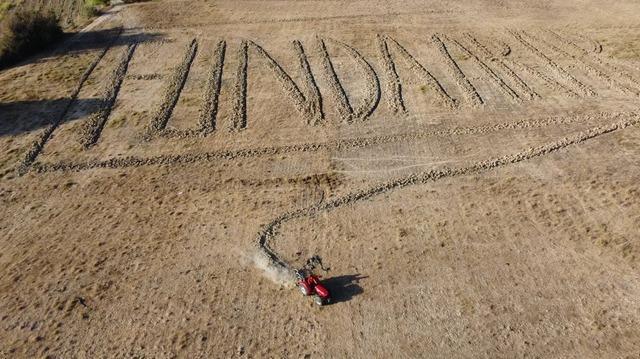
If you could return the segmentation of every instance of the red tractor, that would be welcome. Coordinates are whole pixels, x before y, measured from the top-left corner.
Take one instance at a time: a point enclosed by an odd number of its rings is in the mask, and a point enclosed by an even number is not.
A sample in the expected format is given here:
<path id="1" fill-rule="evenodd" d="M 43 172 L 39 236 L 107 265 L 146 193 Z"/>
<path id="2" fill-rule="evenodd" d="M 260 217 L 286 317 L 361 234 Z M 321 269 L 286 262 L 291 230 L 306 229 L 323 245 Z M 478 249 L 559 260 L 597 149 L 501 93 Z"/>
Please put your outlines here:
<path id="1" fill-rule="evenodd" d="M 322 285 L 319 279 L 322 276 L 315 275 L 307 271 L 302 270 L 296 272 L 297 278 L 297 285 L 300 291 L 304 296 L 308 296 L 312 295 L 315 303 L 320 306 L 330 303 L 331 299 L 330 293 L 326 287 Z"/>
<path id="2" fill-rule="evenodd" d="M 320 281 L 321 276 L 312 274 L 313 269 L 319 265 L 323 270 L 328 271 L 328 268 L 325 269 L 319 256 L 315 256 L 309 259 L 304 267 L 296 271 L 296 275 L 297 279 L 296 283 L 301 293 L 305 296 L 312 296 L 315 303 L 320 306 L 331 302 L 331 296 L 329 291 Z"/>

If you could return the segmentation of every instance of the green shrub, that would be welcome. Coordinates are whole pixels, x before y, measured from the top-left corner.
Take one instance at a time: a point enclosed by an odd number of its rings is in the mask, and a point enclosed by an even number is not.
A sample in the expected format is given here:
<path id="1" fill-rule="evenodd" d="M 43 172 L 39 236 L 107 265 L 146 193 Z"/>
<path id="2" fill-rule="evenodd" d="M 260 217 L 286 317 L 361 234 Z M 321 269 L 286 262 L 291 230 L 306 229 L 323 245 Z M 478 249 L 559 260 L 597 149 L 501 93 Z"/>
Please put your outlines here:
<path id="1" fill-rule="evenodd" d="M 98 16 L 100 13 L 99 9 L 97 7 L 85 3 L 82 9 L 82 15 L 85 17 L 89 17 L 87 18 Z"/>
<path id="2" fill-rule="evenodd" d="M 12 2 L 6 1 L 0 1 L 0 20 L 2 20 L 7 13 L 15 6 Z"/>
<path id="3" fill-rule="evenodd" d="M 101 8 L 103 8 L 109 5 L 109 1 L 107 0 L 85 0 L 84 2 L 83 13 L 86 17 L 93 17 L 99 15 L 100 13 Z"/>
<path id="4" fill-rule="evenodd" d="M 111 1 L 105 0 L 85 0 L 85 3 L 98 7 L 101 6 L 108 6 L 110 2 Z"/>
<path id="5" fill-rule="evenodd" d="M 4 67 L 14 63 L 43 49 L 63 36 L 63 32 L 58 22 L 58 19 L 53 12 L 39 12 L 31 10 L 20 10 L 10 13 L 4 21 L 0 30 L 0 67 Z"/>

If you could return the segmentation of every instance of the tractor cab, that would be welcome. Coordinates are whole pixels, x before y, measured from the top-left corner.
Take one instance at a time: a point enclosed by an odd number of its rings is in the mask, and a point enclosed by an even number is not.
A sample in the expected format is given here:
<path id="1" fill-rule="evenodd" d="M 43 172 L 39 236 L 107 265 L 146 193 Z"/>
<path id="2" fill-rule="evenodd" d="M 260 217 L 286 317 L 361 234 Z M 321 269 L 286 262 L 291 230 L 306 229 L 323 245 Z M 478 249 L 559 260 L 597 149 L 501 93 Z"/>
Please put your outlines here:
<path id="1" fill-rule="evenodd" d="M 296 283 L 301 293 L 305 296 L 312 296 L 315 303 L 320 306 L 331 302 L 331 296 L 329 291 L 320 281 L 321 276 L 313 274 L 313 270 L 318 264 L 323 270 L 328 271 L 328 267 L 326 270 L 323 266 L 319 256 L 315 256 L 308 260 L 306 265 L 302 268 L 296 271 L 296 275 L 297 279 Z"/>

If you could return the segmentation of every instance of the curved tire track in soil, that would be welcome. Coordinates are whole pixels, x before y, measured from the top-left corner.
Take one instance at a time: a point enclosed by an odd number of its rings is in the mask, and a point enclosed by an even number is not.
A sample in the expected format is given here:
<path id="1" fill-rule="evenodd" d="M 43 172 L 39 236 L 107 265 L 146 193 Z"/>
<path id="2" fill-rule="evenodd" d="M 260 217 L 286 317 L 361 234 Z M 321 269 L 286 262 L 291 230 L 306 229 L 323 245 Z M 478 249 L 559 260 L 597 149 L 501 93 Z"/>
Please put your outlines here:
<path id="1" fill-rule="evenodd" d="M 371 65 L 356 49 L 349 45 L 340 41 L 333 39 L 328 40 L 338 45 L 345 49 L 362 70 L 365 76 L 366 86 L 368 94 L 361 105 L 355 108 L 352 116 L 353 120 L 366 120 L 374 111 L 378 106 L 381 96 L 380 82 L 375 71 Z"/>
<path id="2" fill-rule="evenodd" d="M 354 109 L 342 84 L 336 72 L 332 61 L 327 49 L 325 40 L 321 38 L 317 38 L 318 44 L 318 51 L 320 55 L 324 75 L 329 87 L 332 96 L 337 105 L 337 110 L 341 118 L 342 122 L 350 124 L 356 121 L 366 120 L 378 106 L 381 96 L 380 83 L 378 77 L 370 63 L 354 48 L 344 43 L 334 39 L 325 39 L 328 41 L 340 47 L 347 52 L 358 67 L 360 67 L 365 76 L 366 86 L 368 94 L 363 100 L 362 104 Z"/>
<path id="3" fill-rule="evenodd" d="M 597 127 L 565 137 L 559 140 L 518 152 L 482 161 L 463 167 L 455 167 L 424 171 L 402 177 L 362 190 L 358 191 L 309 207 L 283 213 L 264 226 L 257 236 L 257 245 L 259 250 L 270 259 L 272 265 L 288 271 L 293 270 L 288 263 L 277 254 L 269 245 L 269 241 L 273 241 L 277 235 L 280 227 L 287 222 L 304 217 L 312 217 L 320 213 L 325 213 L 344 206 L 350 205 L 414 185 L 435 182 L 442 179 L 480 173 L 555 153 L 560 150 L 612 132 L 636 125 L 640 122 L 640 118 L 636 114 L 632 118 Z"/>
<path id="4" fill-rule="evenodd" d="M 577 34 L 575 35 L 584 41 L 589 43 L 592 47 L 592 52 L 596 54 L 598 54 L 602 53 L 603 49 L 603 48 L 602 44 L 598 41 L 581 34 Z"/>
<path id="5" fill-rule="evenodd" d="M 455 136 L 492 133 L 504 130 L 509 130 L 541 128 L 553 125 L 560 125 L 586 122 L 593 118 L 628 116 L 635 113 L 595 113 L 587 116 L 559 117 L 552 117 L 501 123 L 492 125 L 472 127 L 458 127 L 450 129 L 413 132 L 362 138 L 342 139 L 326 142 L 296 144 L 277 147 L 252 148 L 191 154 L 163 155 L 148 158 L 132 156 L 102 160 L 97 160 L 81 162 L 33 163 L 33 169 L 39 173 L 72 171 L 76 172 L 99 168 L 117 169 L 155 165 L 168 165 L 189 164 L 265 156 L 286 154 L 300 152 L 315 152 L 323 150 L 339 151 L 343 150 L 363 148 L 371 146 L 404 141 L 417 141 L 425 138 L 437 136 Z"/>
<path id="6" fill-rule="evenodd" d="M 28 172 L 30 168 L 42 150 L 52 134 L 62 122 L 76 101 L 83 86 L 103 58 L 109 50 L 115 43 L 122 33 L 123 29 L 119 28 L 117 33 L 86 69 L 82 75 L 76 87 L 68 98 L 64 108 L 60 114 L 37 138 L 31 145 L 24 158 L 18 166 L 18 175 L 22 175 Z"/>

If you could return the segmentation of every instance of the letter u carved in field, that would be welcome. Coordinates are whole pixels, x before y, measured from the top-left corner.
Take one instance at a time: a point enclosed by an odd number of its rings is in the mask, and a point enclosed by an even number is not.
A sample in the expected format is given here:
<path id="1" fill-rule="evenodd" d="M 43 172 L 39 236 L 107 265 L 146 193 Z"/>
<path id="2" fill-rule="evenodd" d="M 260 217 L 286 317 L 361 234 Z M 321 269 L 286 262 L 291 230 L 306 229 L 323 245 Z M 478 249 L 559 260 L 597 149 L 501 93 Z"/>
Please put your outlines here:
<path id="1" fill-rule="evenodd" d="M 331 92 L 337 104 L 339 113 L 343 122 L 350 123 L 359 120 L 363 120 L 369 117 L 377 107 L 381 96 L 381 92 L 379 80 L 373 68 L 357 50 L 350 46 L 337 40 L 327 39 L 326 41 L 338 46 L 345 50 L 346 52 L 362 70 L 365 78 L 367 90 L 367 94 L 358 107 L 353 107 L 337 75 L 326 46 L 325 40 L 318 39 L 320 54 L 324 72 L 330 87 L 329 91 Z"/>
<path id="2" fill-rule="evenodd" d="M 259 45 L 252 41 L 242 41 L 238 53 L 238 67 L 236 73 L 234 92 L 234 104 L 231 121 L 233 130 L 240 130 L 247 127 L 247 108 L 246 104 L 247 94 L 247 85 L 249 50 L 266 61 L 268 67 L 273 73 L 284 91 L 291 99 L 296 109 L 307 124 L 314 125 L 320 122 L 323 118 L 321 96 L 312 73 L 302 45 L 299 41 L 293 41 L 293 46 L 296 56 L 299 60 L 300 70 L 302 74 L 304 93 L 288 73 L 276 62 L 274 58 Z"/>

